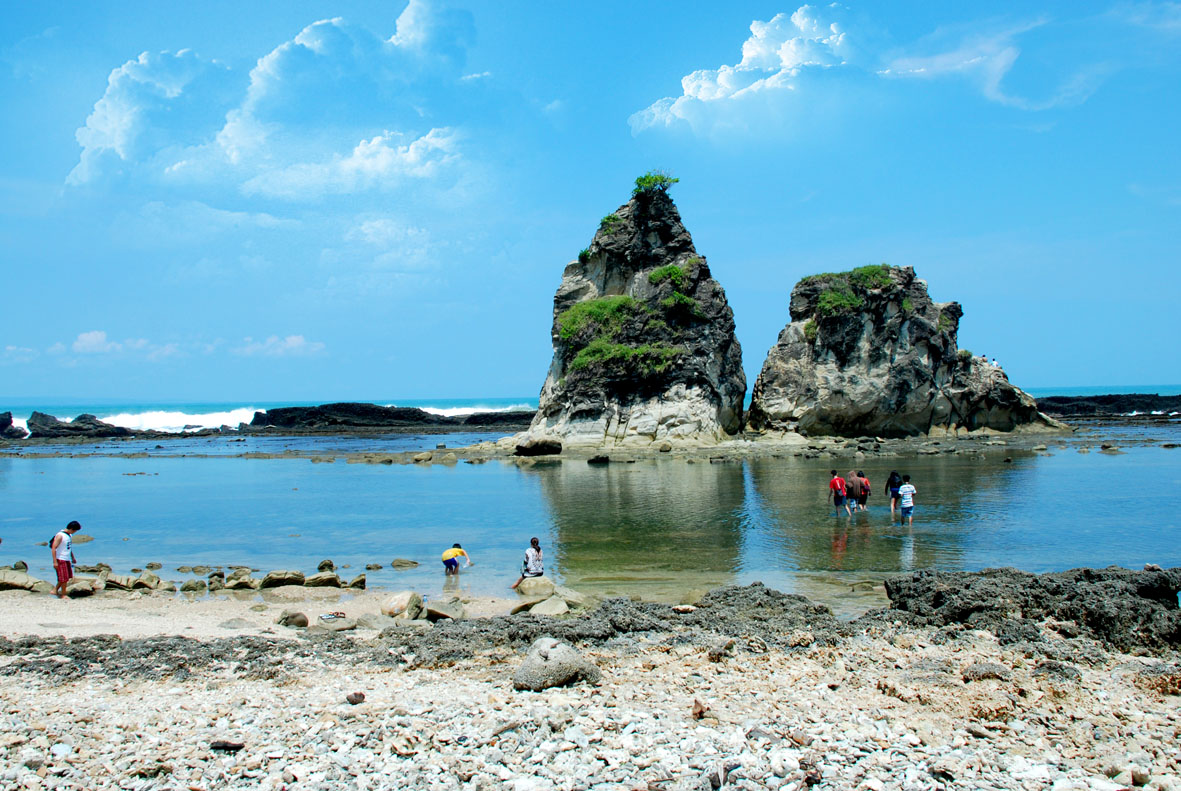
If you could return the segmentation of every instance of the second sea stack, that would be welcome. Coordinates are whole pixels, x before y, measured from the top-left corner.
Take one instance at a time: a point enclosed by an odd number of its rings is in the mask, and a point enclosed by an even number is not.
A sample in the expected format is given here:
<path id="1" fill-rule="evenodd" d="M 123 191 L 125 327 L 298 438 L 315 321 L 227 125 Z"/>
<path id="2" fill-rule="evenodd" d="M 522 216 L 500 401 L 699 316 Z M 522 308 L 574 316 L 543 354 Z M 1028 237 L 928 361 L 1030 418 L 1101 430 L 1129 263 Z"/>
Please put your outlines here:
<path id="1" fill-rule="evenodd" d="M 603 219 L 589 247 L 567 266 L 554 300 L 552 335 L 554 354 L 540 397 L 538 412 L 522 443 L 561 443 L 567 446 L 643 445 L 668 441 L 684 444 L 713 444 L 741 431 L 746 384 L 732 313 L 721 285 L 713 278 L 704 257 L 698 253 L 667 190 L 675 180 L 660 173 L 639 178 L 631 200 Z"/>
<path id="2" fill-rule="evenodd" d="M 962 310 L 957 302 L 935 303 L 929 297 L 926 282 L 917 278 L 912 268 L 881 265 L 803 278 L 793 289 L 790 301 L 790 321 L 768 354 L 753 391 L 748 423 L 754 431 L 798 431 L 803 434 L 895 437 L 977 430 L 1060 429 L 1061 425 L 1039 412 L 1035 400 L 1010 382 L 1002 369 L 957 347 L 957 333 Z"/>

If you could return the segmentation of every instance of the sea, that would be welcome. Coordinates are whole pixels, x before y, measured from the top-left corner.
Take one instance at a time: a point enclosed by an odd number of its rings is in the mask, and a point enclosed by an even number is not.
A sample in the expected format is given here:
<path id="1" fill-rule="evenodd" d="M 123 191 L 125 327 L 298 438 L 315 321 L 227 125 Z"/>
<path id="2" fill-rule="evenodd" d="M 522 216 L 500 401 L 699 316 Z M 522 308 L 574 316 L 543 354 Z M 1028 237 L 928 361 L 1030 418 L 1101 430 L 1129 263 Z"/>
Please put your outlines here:
<path id="1" fill-rule="evenodd" d="M 34 454 L 10 447 L 0 455 L 0 565 L 24 559 L 37 576 L 52 577 L 47 540 L 73 518 L 93 540 L 75 548 L 81 564 L 109 563 L 119 573 L 161 562 L 165 578 L 184 580 L 177 567 L 248 565 L 261 571 L 294 568 L 311 574 L 322 559 L 332 559 L 346 578 L 365 572 L 369 588 L 414 589 L 427 594 L 505 595 L 519 571 L 530 537 L 541 539 L 547 573 L 574 588 L 605 596 L 634 596 L 657 601 L 688 601 L 713 587 L 759 581 L 783 591 L 804 594 L 849 617 L 881 603 L 880 581 L 889 575 L 922 569 L 969 570 L 1006 566 L 1033 572 L 1104 566 L 1181 565 L 1181 522 L 1172 492 L 1181 491 L 1181 447 L 1181 416 L 1152 423 L 1093 427 L 1047 441 L 1046 450 L 866 459 L 862 464 L 874 487 L 868 512 L 850 518 L 825 503 L 830 460 L 789 457 L 718 463 L 671 458 L 621 464 L 545 463 L 522 467 L 508 461 L 449 465 L 377 465 L 311 462 L 307 457 L 370 450 L 398 451 L 462 446 L 495 438 L 495 434 L 392 435 L 387 437 L 181 437 L 166 441 L 97 442 L 91 445 L 38 446 Z M 26 403 L 7 401 L 0 406 L 25 419 L 34 408 L 65 418 L 86 412 L 119 425 L 184 433 L 186 426 L 236 425 L 279 403 Z M 372 400 L 456 416 L 478 411 L 536 408 L 535 398 Z M 919 491 L 913 527 L 892 520 L 882 484 L 893 469 L 911 475 Z M 1034 395 L 1134 392 L 1181 393 L 1181 386 L 1031 389 Z M 457 578 L 444 578 L 439 554 L 460 542 L 475 562 Z M 244 453 L 284 451 L 305 455 L 297 458 L 243 458 Z M 391 568 L 394 557 L 418 561 L 409 571 Z"/>

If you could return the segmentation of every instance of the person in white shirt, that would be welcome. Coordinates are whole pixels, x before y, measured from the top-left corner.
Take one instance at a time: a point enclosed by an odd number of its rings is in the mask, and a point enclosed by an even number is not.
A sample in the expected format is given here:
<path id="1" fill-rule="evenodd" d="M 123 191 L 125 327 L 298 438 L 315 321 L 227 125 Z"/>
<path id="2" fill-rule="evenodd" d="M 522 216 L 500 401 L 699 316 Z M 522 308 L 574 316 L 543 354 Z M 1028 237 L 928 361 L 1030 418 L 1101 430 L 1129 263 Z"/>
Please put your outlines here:
<path id="1" fill-rule="evenodd" d="M 57 575 L 58 582 L 54 589 L 59 598 L 66 599 L 66 585 L 73 576 L 73 567 L 76 561 L 72 552 L 72 536 L 82 528 L 78 521 L 71 521 L 64 530 L 58 532 L 50 542 L 51 556 Z"/>
<path id="2" fill-rule="evenodd" d="M 910 483 L 910 475 L 903 475 L 903 484 L 899 489 L 899 493 L 901 501 L 901 518 L 906 519 L 909 527 L 913 525 L 914 497 L 917 492 L 916 487 Z"/>
<path id="3" fill-rule="evenodd" d="M 543 563 L 543 557 L 538 538 L 534 537 L 530 539 L 530 545 L 526 550 L 521 576 L 510 588 L 516 589 L 526 577 L 539 577 L 544 574 Z"/>

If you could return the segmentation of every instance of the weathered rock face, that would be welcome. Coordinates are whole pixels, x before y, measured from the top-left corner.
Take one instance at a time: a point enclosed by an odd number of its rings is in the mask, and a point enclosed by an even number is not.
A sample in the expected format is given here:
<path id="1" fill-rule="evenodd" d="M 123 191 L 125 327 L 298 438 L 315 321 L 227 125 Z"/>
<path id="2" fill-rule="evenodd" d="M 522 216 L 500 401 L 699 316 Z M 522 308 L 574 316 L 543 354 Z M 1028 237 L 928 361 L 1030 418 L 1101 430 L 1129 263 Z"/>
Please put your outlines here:
<path id="1" fill-rule="evenodd" d="M 0 439 L 23 439 L 26 435 L 25 430 L 13 424 L 12 412 L 4 412 L 0 414 Z"/>
<path id="2" fill-rule="evenodd" d="M 794 430 L 809 434 L 907 436 L 961 430 L 1010 431 L 1021 427 L 1060 428 L 1059 424 L 1039 412 L 1033 398 L 1009 383 L 1004 371 L 957 347 L 956 337 L 962 310 L 958 302 L 936 303 L 929 298 L 925 281 L 917 279 L 911 267 L 867 266 L 845 273 L 804 277 L 792 291 L 789 322 L 770 351 L 754 387 L 748 422 L 751 430 Z"/>
<path id="3" fill-rule="evenodd" d="M 94 415 L 84 414 L 67 423 L 47 414 L 34 411 L 27 422 L 30 438 L 66 438 L 71 437 L 88 438 L 129 437 L 135 434 L 132 430 L 99 421 Z"/>
<path id="4" fill-rule="evenodd" d="M 540 398 L 540 408 L 526 436 L 531 440 L 552 439 L 568 445 L 645 445 L 655 441 L 715 442 L 741 430 L 746 383 L 731 309 L 720 284 L 713 279 L 705 259 L 698 254 L 673 202 L 662 189 L 641 190 L 633 199 L 603 220 L 589 248 L 567 266 L 554 300 L 553 343 L 555 352 Z"/>

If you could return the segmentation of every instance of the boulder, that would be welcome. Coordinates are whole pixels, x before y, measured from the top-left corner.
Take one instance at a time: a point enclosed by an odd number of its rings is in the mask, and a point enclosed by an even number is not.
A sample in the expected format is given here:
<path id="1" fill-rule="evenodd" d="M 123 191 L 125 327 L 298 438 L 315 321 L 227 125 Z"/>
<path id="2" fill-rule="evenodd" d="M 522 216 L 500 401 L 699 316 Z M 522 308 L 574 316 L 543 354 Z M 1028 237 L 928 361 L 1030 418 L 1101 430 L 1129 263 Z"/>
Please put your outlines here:
<path id="1" fill-rule="evenodd" d="M 331 587 L 338 588 L 342 587 L 341 581 L 335 573 L 330 571 L 325 571 L 307 577 L 304 583 L 306 587 Z"/>
<path id="2" fill-rule="evenodd" d="M 337 618 L 329 620 L 317 619 L 316 623 L 309 627 L 309 630 L 338 632 L 355 630 L 358 626 L 356 619 L 344 618 Z"/>
<path id="3" fill-rule="evenodd" d="M 320 562 L 317 567 L 318 572 L 333 571 L 336 569 L 334 562 L 330 559 L 325 559 Z"/>
<path id="4" fill-rule="evenodd" d="M 461 620 L 467 615 L 463 603 L 456 599 L 443 599 L 441 600 L 429 601 L 424 605 L 426 619 L 433 622 L 443 619 Z"/>
<path id="5" fill-rule="evenodd" d="M 225 588 L 224 578 L 221 576 L 210 576 L 208 583 L 208 588 L 211 593 Z"/>
<path id="6" fill-rule="evenodd" d="M 232 575 L 227 580 L 225 584 L 225 588 L 231 590 L 254 590 L 258 589 L 260 585 L 260 581 L 251 577 L 248 575 Z"/>
<path id="7" fill-rule="evenodd" d="M 596 684 L 601 678 L 601 671 L 569 645 L 552 638 L 544 637 L 534 642 L 513 678 L 514 689 L 538 691 L 557 686 L 562 686 L 582 680 Z"/>
<path id="8" fill-rule="evenodd" d="M 585 608 L 590 607 L 596 604 L 596 600 L 592 597 L 564 586 L 555 586 L 553 595 L 559 597 L 570 607 Z"/>
<path id="9" fill-rule="evenodd" d="M 385 598 L 381 604 L 381 611 L 383 615 L 405 620 L 417 619 L 423 611 L 423 601 L 421 595 L 413 591 L 403 591 Z"/>
<path id="10" fill-rule="evenodd" d="M 0 413 L 0 439 L 23 439 L 28 434 L 25 430 L 13 424 L 12 414 L 11 411 Z"/>
<path id="11" fill-rule="evenodd" d="M 305 576 L 301 571 L 293 570 L 276 570 L 267 573 L 261 581 L 259 587 L 263 589 L 292 585 L 301 586 L 305 584 Z"/>
<path id="12" fill-rule="evenodd" d="M 561 441 L 552 439 L 530 439 L 518 444 L 515 449 L 515 455 L 524 457 L 550 455 L 557 455 L 561 453 L 563 448 Z"/>
<path id="13" fill-rule="evenodd" d="M 19 571 L 28 572 L 28 566 L 26 562 L 22 560 L 17 560 L 11 566 L 12 570 Z"/>
<path id="14" fill-rule="evenodd" d="M 128 591 L 134 587 L 137 578 L 133 576 L 108 573 L 105 582 L 105 588 Z"/>
<path id="15" fill-rule="evenodd" d="M 136 433 L 129 429 L 108 424 L 98 420 L 93 414 L 81 414 L 68 423 L 53 416 L 36 411 L 28 418 L 27 425 L 30 438 L 95 438 L 130 437 Z"/>
<path id="16" fill-rule="evenodd" d="M 802 278 L 791 293 L 789 322 L 768 354 L 753 390 L 747 423 L 752 431 L 795 431 L 808 435 L 899 437 L 976 430 L 1010 431 L 1020 428 L 1059 430 L 1064 426 L 1039 412 L 1034 399 L 1010 383 L 1003 370 L 957 347 L 957 333 L 963 310 L 957 302 L 935 303 L 929 296 L 926 282 L 917 278 L 913 269 L 880 265 Z"/>
<path id="17" fill-rule="evenodd" d="M 161 579 L 150 571 L 144 571 L 132 582 L 131 589 L 139 589 L 156 590 L 161 584 Z"/>
<path id="18" fill-rule="evenodd" d="M 349 581 L 347 587 L 351 589 L 366 589 L 366 575 L 363 573 Z"/>
<path id="19" fill-rule="evenodd" d="M 17 590 L 34 591 L 36 583 L 43 582 L 22 571 L 12 570 L 0 570 L 0 590 Z"/>
<path id="20" fill-rule="evenodd" d="M 556 587 L 552 580 L 543 575 L 538 577 L 527 577 L 521 581 L 516 590 L 519 595 L 529 597 L 550 597 L 554 592 Z"/>
<path id="21" fill-rule="evenodd" d="M 569 608 L 564 600 L 557 596 L 553 596 L 536 604 L 528 611 L 532 614 L 554 616 L 565 614 L 569 612 Z"/>
<path id="22" fill-rule="evenodd" d="M 306 628 L 309 624 L 309 620 L 305 613 L 291 610 L 283 610 L 276 622 L 278 625 L 293 628 Z"/>
<path id="23" fill-rule="evenodd" d="M 203 592 L 207 591 L 207 583 L 201 579 L 191 579 L 183 582 L 180 588 L 181 592 L 188 592 L 192 593 Z"/>
<path id="24" fill-rule="evenodd" d="M 405 569 L 417 567 L 419 563 L 413 560 L 402 558 L 395 558 L 390 564 L 393 569 Z"/>
<path id="25" fill-rule="evenodd" d="M 571 446 L 657 445 L 673 438 L 717 443 L 741 431 L 746 382 L 732 313 L 721 285 L 714 279 L 704 257 L 698 253 L 667 190 L 670 182 L 658 182 L 656 187 L 639 185 L 631 200 L 603 219 L 589 247 L 566 267 L 555 295 L 551 336 L 555 352 L 540 397 L 539 409 L 528 431 L 516 437 L 517 454 L 526 455 L 550 442 Z"/>
<path id="26" fill-rule="evenodd" d="M 70 580 L 66 586 L 66 594 L 72 598 L 79 598 L 93 595 L 95 592 L 94 580 L 90 578 L 76 577 Z"/>

